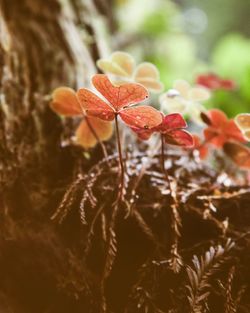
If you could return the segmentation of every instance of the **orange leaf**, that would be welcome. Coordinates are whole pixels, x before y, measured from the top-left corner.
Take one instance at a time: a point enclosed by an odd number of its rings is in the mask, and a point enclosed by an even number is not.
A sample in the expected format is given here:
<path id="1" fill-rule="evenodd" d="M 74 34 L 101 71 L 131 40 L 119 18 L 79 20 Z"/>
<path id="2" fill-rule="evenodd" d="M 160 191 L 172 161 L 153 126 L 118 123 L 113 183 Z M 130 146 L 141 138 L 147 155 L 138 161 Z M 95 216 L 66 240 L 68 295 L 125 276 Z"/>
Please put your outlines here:
<path id="1" fill-rule="evenodd" d="M 194 145 L 194 141 L 192 135 L 188 132 L 184 130 L 180 130 L 178 129 L 169 132 L 165 134 L 164 135 L 166 143 L 170 144 L 175 145 L 186 147 L 191 147 Z"/>
<path id="2" fill-rule="evenodd" d="M 232 142 L 228 142 L 224 144 L 223 148 L 225 153 L 240 167 L 249 169 L 250 167 L 250 149 L 247 147 L 237 143 Z"/>
<path id="3" fill-rule="evenodd" d="M 223 111 L 217 109 L 213 109 L 209 111 L 208 110 L 207 115 L 211 121 L 211 124 L 214 126 L 220 126 L 228 121 L 228 119 L 226 115 Z"/>
<path id="4" fill-rule="evenodd" d="M 215 128 L 211 127 L 207 127 L 209 128 L 204 129 L 204 136 L 207 142 L 214 145 L 218 147 L 222 147 L 222 146 L 227 140 L 227 139 L 224 134 L 218 132 Z"/>
<path id="5" fill-rule="evenodd" d="M 73 89 L 66 87 L 60 87 L 56 89 L 55 89 L 52 94 L 52 101 L 50 104 L 51 109 L 57 113 L 58 114 L 65 116 L 77 116 L 83 114 L 79 103 L 77 99 L 75 91 Z"/>
<path id="6" fill-rule="evenodd" d="M 225 113 L 217 109 L 213 109 L 202 115 L 203 120 L 209 125 L 204 131 L 204 135 L 206 139 L 210 143 L 215 145 L 218 147 L 222 147 L 224 143 L 231 140 L 235 140 L 240 142 L 244 142 L 246 141 L 242 133 L 236 124 L 234 120 L 229 120 L 225 114 Z M 209 118 L 206 121 L 205 117 Z"/>
<path id="7" fill-rule="evenodd" d="M 110 121 L 114 119 L 115 115 L 114 110 L 104 101 L 88 89 L 82 88 L 83 89 L 79 89 L 77 93 L 78 99 L 82 106 L 86 112 L 87 115 L 94 116 L 99 118 L 103 120 Z"/>
<path id="8" fill-rule="evenodd" d="M 148 106 L 140 106 L 138 107 L 134 107 L 121 110 L 119 114 L 121 118 L 128 126 L 137 128 L 150 129 L 157 126 L 158 125 L 162 122 L 162 115 L 159 111 L 152 107 Z"/>
<path id="9" fill-rule="evenodd" d="M 78 127 L 76 131 L 77 143 L 84 147 L 85 148 L 89 148 L 94 147 L 97 143 L 97 139 L 89 125 L 87 124 L 90 124 L 94 130 L 99 140 L 103 141 L 107 140 L 111 138 L 113 132 L 113 128 L 112 123 L 104 121 L 98 118 L 92 117 L 88 117 L 88 122 L 89 123 L 87 123 L 86 119 L 83 120 Z"/>
<path id="10" fill-rule="evenodd" d="M 107 75 L 100 74 L 96 74 L 92 79 L 93 84 L 96 89 L 106 98 L 116 111 L 118 111 L 125 107 L 144 101 L 148 96 L 148 91 L 142 86 L 138 84 L 132 83 L 124 84 L 120 86 L 114 86 L 108 78 Z"/>
<path id="11" fill-rule="evenodd" d="M 243 135 L 241 131 L 236 124 L 234 120 L 229 120 L 226 126 L 224 131 L 227 136 L 234 140 L 241 142 L 246 142 Z"/>
<path id="12" fill-rule="evenodd" d="M 141 140 L 148 140 L 150 138 L 154 131 L 153 130 L 140 128 L 135 127 L 131 127 L 131 130 L 134 131 Z"/>
<path id="13" fill-rule="evenodd" d="M 187 127 L 187 123 L 186 122 L 182 116 L 181 114 L 177 113 L 173 113 L 165 116 L 163 120 L 163 124 L 164 128 L 169 129 L 174 129 L 185 128 Z"/>

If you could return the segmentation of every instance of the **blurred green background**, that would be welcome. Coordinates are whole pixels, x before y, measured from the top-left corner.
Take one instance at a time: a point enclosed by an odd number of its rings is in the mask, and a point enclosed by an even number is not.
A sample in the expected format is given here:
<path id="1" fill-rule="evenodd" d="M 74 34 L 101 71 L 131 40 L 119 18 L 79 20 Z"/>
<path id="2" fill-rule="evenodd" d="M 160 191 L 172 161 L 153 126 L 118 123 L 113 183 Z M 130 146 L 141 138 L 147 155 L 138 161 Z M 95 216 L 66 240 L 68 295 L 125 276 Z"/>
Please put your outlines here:
<path id="1" fill-rule="evenodd" d="M 139 60 L 151 61 L 157 65 L 161 74 L 161 79 L 164 83 L 166 89 L 171 88 L 173 80 L 183 78 L 193 83 L 198 73 L 214 72 L 225 78 L 233 79 L 237 85 L 237 89 L 231 92 L 221 91 L 216 91 L 207 106 L 221 108 L 231 117 L 241 112 L 250 112 L 250 0 L 210 0 L 206 1 L 196 0 L 181 0 L 177 1 L 163 0 L 116 0 L 115 16 L 117 23 L 117 30 L 111 42 L 113 48 L 130 52 Z"/>

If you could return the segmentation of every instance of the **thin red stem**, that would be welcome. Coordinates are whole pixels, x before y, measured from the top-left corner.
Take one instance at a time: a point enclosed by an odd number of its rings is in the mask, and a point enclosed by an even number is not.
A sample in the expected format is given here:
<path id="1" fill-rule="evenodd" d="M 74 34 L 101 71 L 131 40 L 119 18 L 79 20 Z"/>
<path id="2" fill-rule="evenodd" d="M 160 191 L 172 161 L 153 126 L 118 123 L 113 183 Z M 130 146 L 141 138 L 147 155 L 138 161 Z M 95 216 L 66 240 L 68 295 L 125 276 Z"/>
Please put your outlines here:
<path id="1" fill-rule="evenodd" d="M 171 185 L 167 169 L 165 167 L 165 155 L 164 146 L 165 148 L 164 141 L 164 134 L 161 134 L 161 163 L 163 174 L 164 174 L 169 185 L 170 191 L 171 195 L 172 194 L 171 187 Z"/>
<path id="2" fill-rule="evenodd" d="M 115 114 L 115 123 L 116 133 L 117 143 L 119 159 L 120 171 L 120 183 L 119 187 L 121 195 L 122 195 L 123 190 L 124 186 L 124 168 L 122 152 L 120 136 L 119 128 L 118 123 L 118 114 Z"/>

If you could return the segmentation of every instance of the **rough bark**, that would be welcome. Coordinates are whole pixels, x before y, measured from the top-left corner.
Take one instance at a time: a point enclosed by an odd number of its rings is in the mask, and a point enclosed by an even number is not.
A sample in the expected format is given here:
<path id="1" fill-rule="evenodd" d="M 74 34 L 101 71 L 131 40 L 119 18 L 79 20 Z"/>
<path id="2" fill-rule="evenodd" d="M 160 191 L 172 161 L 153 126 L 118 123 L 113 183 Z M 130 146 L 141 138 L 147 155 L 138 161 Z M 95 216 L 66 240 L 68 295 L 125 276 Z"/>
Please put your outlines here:
<path id="1" fill-rule="evenodd" d="M 83 306 L 82 301 L 76 301 L 83 287 L 87 280 L 79 259 L 69 251 L 50 220 L 50 216 L 55 208 L 61 193 L 57 186 L 65 187 L 71 178 L 76 159 L 74 149 L 62 148 L 60 144 L 64 128 L 71 134 L 73 125 L 63 121 L 49 109 L 48 104 L 51 91 L 56 87 L 64 85 L 76 88 L 87 84 L 91 75 L 96 71 L 94 63 L 100 51 L 100 47 L 97 43 L 98 33 L 93 21 L 101 16 L 97 5 L 91 1 L 69 0 L 65 1 L 53 0 L 10 0 L 0 0 L 0 205 L 1 209 L 0 260 L 0 311 L 5 313 L 14 312 L 69 312 Z M 67 290 L 61 294 L 57 291 L 60 284 L 62 290 Z M 61 123 L 67 123 L 66 128 Z"/>

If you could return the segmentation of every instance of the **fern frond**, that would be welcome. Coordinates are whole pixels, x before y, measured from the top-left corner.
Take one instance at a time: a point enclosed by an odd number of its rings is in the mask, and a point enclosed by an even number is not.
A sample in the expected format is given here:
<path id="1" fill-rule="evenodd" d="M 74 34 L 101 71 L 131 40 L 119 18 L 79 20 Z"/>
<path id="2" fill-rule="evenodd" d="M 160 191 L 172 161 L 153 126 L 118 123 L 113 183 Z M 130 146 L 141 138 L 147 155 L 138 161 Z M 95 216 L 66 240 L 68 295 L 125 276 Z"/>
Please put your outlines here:
<path id="1" fill-rule="evenodd" d="M 112 269 L 113 265 L 117 252 L 117 243 L 116 234 L 115 230 L 116 218 L 118 211 L 119 208 L 118 203 L 114 206 L 113 210 L 110 223 L 109 226 L 108 236 L 106 252 L 106 256 L 103 274 L 103 280 L 105 280 L 109 275 Z"/>
<path id="2" fill-rule="evenodd" d="M 216 247 L 212 247 L 206 252 L 204 256 L 200 257 L 200 259 L 194 254 L 193 261 L 193 267 L 189 266 L 186 268 L 189 282 L 187 286 L 188 292 L 188 299 L 190 307 L 190 312 L 195 313 L 200 313 L 204 311 L 205 304 L 208 297 L 210 293 L 210 288 L 211 286 L 209 280 L 211 277 L 219 268 L 226 260 L 227 256 L 227 252 L 233 248 L 234 242 L 229 239 L 223 248 L 220 244 Z"/>
<path id="3" fill-rule="evenodd" d="M 84 177 L 82 175 L 78 175 L 77 179 L 73 181 L 65 193 L 61 202 L 59 206 L 55 212 L 51 217 L 51 220 L 57 220 L 59 224 L 61 224 L 72 208 L 73 203 L 76 197 L 76 192 L 79 187 L 80 186 L 81 186 L 84 181 Z"/>
<path id="4" fill-rule="evenodd" d="M 232 295 L 232 287 L 235 271 L 235 267 L 233 266 L 230 270 L 228 276 L 227 282 L 225 290 L 226 295 L 225 308 L 225 313 L 236 313 L 236 307 L 235 302 Z"/>

